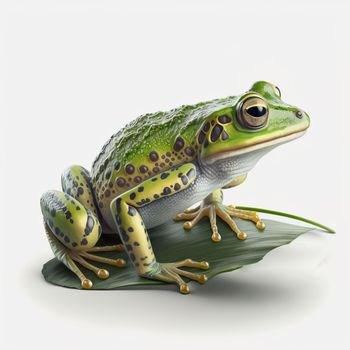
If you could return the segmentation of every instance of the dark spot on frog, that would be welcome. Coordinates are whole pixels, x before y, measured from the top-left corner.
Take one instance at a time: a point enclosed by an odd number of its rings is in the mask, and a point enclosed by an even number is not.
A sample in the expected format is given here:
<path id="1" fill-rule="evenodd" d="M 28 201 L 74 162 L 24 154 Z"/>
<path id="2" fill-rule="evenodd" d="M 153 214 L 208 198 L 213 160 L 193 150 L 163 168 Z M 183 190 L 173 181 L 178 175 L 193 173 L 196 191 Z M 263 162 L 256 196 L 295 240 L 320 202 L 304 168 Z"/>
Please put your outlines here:
<path id="1" fill-rule="evenodd" d="M 126 247 L 127 251 L 132 251 L 133 249 L 131 245 L 129 244 L 127 244 Z"/>
<path id="2" fill-rule="evenodd" d="M 82 187 L 78 187 L 78 188 L 77 192 L 78 196 L 83 194 L 84 193 L 84 189 Z"/>
<path id="3" fill-rule="evenodd" d="M 65 242 L 68 243 L 70 242 L 70 240 L 68 236 L 65 236 L 64 239 Z"/>
<path id="4" fill-rule="evenodd" d="M 120 232 L 122 240 L 125 242 L 127 242 L 129 240 L 129 236 L 127 234 L 124 229 L 120 228 Z"/>
<path id="5" fill-rule="evenodd" d="M 154 194 L 154 198 L 157 199 L 160 197 L 158 194 Z"/>
<path id="6" fill-rule="evenodd" d="M 111 169 L 108 169 L 105 174 L 105 178 L 108 180 L 111 176 Z"/>
<path id="7" fill-rule="evenodd" d="M 136 259 L 134 254 L 132 253 L 129 255 L 131 260 L 134 262 Z"/>
<path id="8" fill-rule="evenodd" d="M 129 206 L 128 210 L 128 214 L 131 216 L 135 216 L 136 214 L 137 213 L 135 208 L 131 206 Z"/>
<path id="9" fill-rule="evenodd" d="M 166 179 L 169 175 L 169 173 L 165 172 L 166 173 L 162 173 L 160 177 L 162 180 Z"/>
<path id="10" fill-rule="evenodd" d="M 223 124 L 227 124 L 231 122 L 232 120 L 229 116 L 225 115 L 222 115 L 218 117 L 218 121 Z"/>
<path id="11" fill-rule="evenodd" d="M 136 193 L 134 192 L 133 191 L 130 195 L 130 199 L 133 200 L 136 198 Z"/>
<path id="12" fill-rule="evenodd" d="M 186 147 L 185 150 L 186 155 L 190 156 L 191 158 L 194 154 L 195 153 L 193 148 L 191 147 Z"/>
<path id="13" fill-rule="evenodd" d="M 135 167 L 131 164 L 127 164 L 125 168 L 126 172 L 129 174 L 133 174 L 135 170 Z"/>
<path id="14" fill-rule="evenodd" d="M 103 203 L 100 201 L 98 204 L 99 208 L 103 208 Z"/>
<path id="15" fill-rule="evenodd" d="M 117 172 L 119 170 L 120 166 L 120 162 L 116 162 L 114 165 L 114 168 Z"/>
<path id="16" fill-rule="evenodd" d="M 144 165 L 142 165 L 142 167 L 141 165 L 139 169 L 142 174 L 146 173 L 148 171 L 148 167 Z"/>
<path id="17" fill-rule="evenodd" d="M 205 134 L 203 131 L 201 131 L 198 137 L 198 140 L 199 144 L 202 144 L 204 141 L 206 135 Z"/>
<path id="18" fill-rule="evenodd" d="M 59 235 L 61 232 L 59 228 L 57 227 L 55 227 L 54 232 L 56 235 Z"/>
<path id="19" fill-rule="evenodd" d="M 67 220 L 70 219 L 71 219 L 72 215 L 70 211 L 66 211 L 65 214 Z"/>
<path id="20" fill-rule="evenodd" d="M 122 223 L 120 215 L 116 214 L 118 215 L 115 216 L 117 224 L 119 225 L 123 224 Z"/>
<path id="21" fill-rule="evenodd" d="M 186 185 L 188 182 L 188 180 L 186 176 L 181 176 L 181 180 L 184 185 Z"/>
<path id="22" fill-rule="evenodd" d="M 112 192 L 108 189 L 106 189 L 104 193 L 105 197 L 109 197 L 111 193 Z"/>
<path id="23" fill-rule="evenodd" d="M 53 217 L 57 216 L 56 215 L 56 211 L 53 207 L 50 211 L 50 215 Z"/>
<path id="24" fill-rule="evenodd" d="M 76 242 L 72 242 L 72 246 L 75 247 L 78 245 Z"/>
<path id="25" fill-rule="evenodd" d="M 87 219 L 87 220 L 84 232 L 85 235 L 89 235 L 92 231 L 94 227 L 94 223 L 95 225 L 93 218 L 89 215 Z"/>
<path id="26" fill-rule="evenodd" d="M 208 122 L 203 126 L 203 130 L 205 133 L 209 131 L 210 127 L 210 123 Z"/>
<path id="27" fill-rule="evenodd" d="M 163 196 L 167 195 L 171 193 L 171 189 L 168 187 L 164 187 L 163 192 L 162 191 L 161 196 Z"/>
<path id="28" fill-rule="evenodd" d="M 183 148 L 185 143 L 184 142 L 183 138 L 181 137 L 177 137 L 175 141 L 175 143 L 173 147 L 176 152 L 178 152 Z"/>
<path id="29" fill-rule="evenodd" d="M 139 176 L 137 176 L 134 178 L 134 182 L 136 183 L 140 183 L 142 180 L 143 179 Z"/>
<path id="30" fill-rule="evenodd" d="M 132 244 L 135 246 L 140 246 L 139 242 L 136 241 Z"/>
<path id="31" fill-rule="evenodd" d="M 210 138 L 212 142 L 216 142 L 217 140 L 220 136 L 222 131 L 223 131 L 223 127 L 221 125 L 217 124 L 216 124 L 211 133 Z"/>
<path id="32" fill-rule="evenodd" d="M 83 238 L 80 243 L 82 245 L 87 245 L 88 243 L 87 239 L 85 238 Z"/>
<path id="33" fill-rule="evenodd" d="M 209 144 L 208 140 L 206 139 L 204 143 L 204 148 L 207 148 Z"/>
<path id="34" fill-rule="evenodd" d="M 224 140 L 228 139 L 229 137 L 229 136 L 225 130 L 223 130 L 221 135 L 221 139 Z"/>
<path id="35" fill-rule="evenodd" d="M 177 183 L 174 185 L 174 189 L 177 191 L 182 187 Z"/>
<path id="36" fill-rule="evenodd" d="M 170 152 L 166 152 L 166 156 L 169 157 L 171 157 L 171 153 Z"/>
<path id="37" fill-rule="evenodd" d="M 129 233 L 134 232 L 134 229 L 132 227 L 128 227 L 128 232 L 131 232 Z"/>
<path id="38" fill-rule="evenodd" d="M 139 186 L 141 187 L 138 187 L 138 192 L 143 192 L 144 191 L 144 187 L 143 186 Z"/>
<path id="39" fill-rule="evenodd" d="M 155 177 L 150 180 L 153 182 L 154 182 L 158 180 L 158 179 L 159 178 Z"/>
<path id="40" fill-rule="evenodd" d="M 157 173 L 161 170 L 157 167 L 154 167 L 153 170 L 153 172 Z"/>
<path id="41" fill-rule="evenodd" d="M 118 177 L 117 181 L 117 185 L 120 187 L 124 187 L 126 183 L 126 180 L 122 177 Z"/>
<path id="42" fill-rule="evenodd" d="M 158 152 L 153 151 L 151 153 L 150 151 L 149 157 L 151 161 L 155 162 L 157 161 L 159 157 L 157 153 Z"/>

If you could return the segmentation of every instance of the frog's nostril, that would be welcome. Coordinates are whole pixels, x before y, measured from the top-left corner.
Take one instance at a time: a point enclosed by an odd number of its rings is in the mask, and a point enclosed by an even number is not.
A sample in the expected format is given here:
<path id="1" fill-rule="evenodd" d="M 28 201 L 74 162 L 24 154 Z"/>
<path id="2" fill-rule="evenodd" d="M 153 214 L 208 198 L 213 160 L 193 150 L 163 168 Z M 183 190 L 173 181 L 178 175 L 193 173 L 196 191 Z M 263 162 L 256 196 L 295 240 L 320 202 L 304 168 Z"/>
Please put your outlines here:
<path id="1" fill-rule="evenodd" d="M 303 115 L 302 111 L 298 110 L 295 112 L 295 113 L 298 118 L 300 119 L 304 116 Z"/>

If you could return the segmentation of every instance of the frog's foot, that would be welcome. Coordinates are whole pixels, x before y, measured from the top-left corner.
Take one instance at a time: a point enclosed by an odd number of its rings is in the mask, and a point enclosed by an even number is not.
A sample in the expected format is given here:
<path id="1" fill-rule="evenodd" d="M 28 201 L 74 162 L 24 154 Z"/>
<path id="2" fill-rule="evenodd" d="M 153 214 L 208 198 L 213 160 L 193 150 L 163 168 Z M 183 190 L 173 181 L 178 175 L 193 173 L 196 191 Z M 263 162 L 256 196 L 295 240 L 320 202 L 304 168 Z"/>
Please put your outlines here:
<path id="1" fill-rule="evenodd" d="M 153 269 L 143 276 L 147 278 L 154 279 L 170 283 L 174 283 L 178 285 L 180 293 L 184 294 L 188 294 L 190 291 L 188 284 L 181 278 L 181 276 L 185 277 L 203 284 L 208 280 L 207 276 L 204 274 L 200 274 L 182 270 L 178 267 L 191 267 L 206 270 L 209 268 L 209 263 L 205 261 L 200 262 L 194 261 L 190 259 L 186 259 L 178 262 L 168 263 L 156 263 Z"/>
<path id="2" fill-rule="evenodd" d="M 90 289 L 93 285 L 91 280 L 87 278 L 76 264 L 77 263 L 89 270 L 94 272 L 98 278 L 103 279 L 107 279 L 109 276 L 109 271 L 105 269 L 102 269 L 91 264 L 86 260 L 90 260 L 114 266 L 119 267 L 124 267 L 126 264 L 125 260 L 120 258 L 114 259 L 107 258 L 92 254 L 90 253 L 95 252 L 118 251 L 118 252 L 123 251 L 123 245 L 114 245 L 112 246 L 98 247 L 94 247 L 89 250 L 85 251 L 78 251 L 66 250 L 65 254 L 65 258 L 71 270 L 78 276 L 81 281 L 81 285 L 83 289 Z"/>
<path id="3" fill-rule="evenodd" d="M 186 210 L 182 213 L 176 216 L 174 220 L 187 220 L 184 224 L 184 229 L 189 230 L 193 227 L 204 217 L 208 217 L 210 222 L 212 233 L 211 240 L 218 243 L 221 239 L 216 223 L 216 216 L 219 216 L 223 221 L 227 223 L 232 230 L 236 235 L 238 239 L 243 240 L 247 239 L 247 234 L 239 229 L 232 217 L 236 217 L 254 222 L 256 226 L 259 230 L 263 230 L 266 226 L 255 212 L 237 209 L 232 205 L 223 205 L 221 201 L 213 201 L 208 203 L 205 199 L 201 206 L 192 209 Z"/>

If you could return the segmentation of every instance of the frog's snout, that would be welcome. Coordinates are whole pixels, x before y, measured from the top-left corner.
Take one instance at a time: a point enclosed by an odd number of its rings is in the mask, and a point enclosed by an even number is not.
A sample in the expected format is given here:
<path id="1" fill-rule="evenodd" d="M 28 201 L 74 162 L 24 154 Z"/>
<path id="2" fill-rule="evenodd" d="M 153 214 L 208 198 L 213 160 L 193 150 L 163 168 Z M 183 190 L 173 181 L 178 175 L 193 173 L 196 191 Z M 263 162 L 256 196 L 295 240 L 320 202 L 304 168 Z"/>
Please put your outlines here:
<path id="1" fill-rule="evenodd" d="M 310 118 L 308 114 L 304 111 L 300 109 L 296 109 L 298 110 L 295 110 L 295 114 L 296 118 L 300 119 L 300 123 L 301 123 L 304 130 L 306 130 L 310 125 Z"/>

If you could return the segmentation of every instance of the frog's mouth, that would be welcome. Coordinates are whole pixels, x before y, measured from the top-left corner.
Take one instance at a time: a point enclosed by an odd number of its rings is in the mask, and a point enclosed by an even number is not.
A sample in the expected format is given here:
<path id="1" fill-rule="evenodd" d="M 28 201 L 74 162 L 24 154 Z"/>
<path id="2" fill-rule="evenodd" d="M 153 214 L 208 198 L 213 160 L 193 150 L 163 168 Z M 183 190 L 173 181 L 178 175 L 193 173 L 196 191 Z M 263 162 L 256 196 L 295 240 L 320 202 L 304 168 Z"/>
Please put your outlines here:
<path id="1" fill-rule="evenodd" d="M 216 154 L 208 156 L 205 160 L 205 163 L 212 164 L 218 160 L 221 160 L 229 158 L 233 158 L 233 157 L 252 152 L 265 148 L 276 146 L 293 140 L 298 138 L 302 136 L 307 132 L 306 128 L 304 130 L 286 135 L 281 137 L 274 138 L 267 141 L 262 141 L 253 145 L 245 146 L 231 150 L 226 150 Z"/>

